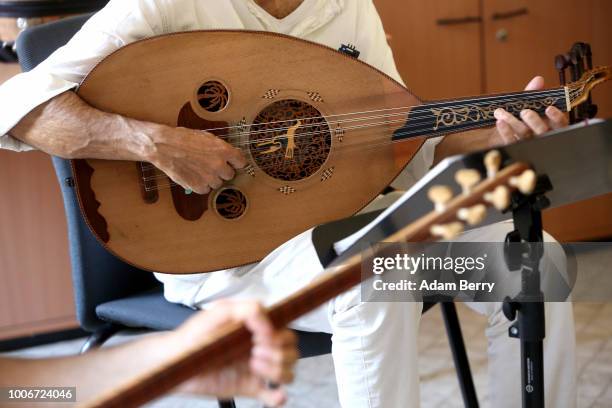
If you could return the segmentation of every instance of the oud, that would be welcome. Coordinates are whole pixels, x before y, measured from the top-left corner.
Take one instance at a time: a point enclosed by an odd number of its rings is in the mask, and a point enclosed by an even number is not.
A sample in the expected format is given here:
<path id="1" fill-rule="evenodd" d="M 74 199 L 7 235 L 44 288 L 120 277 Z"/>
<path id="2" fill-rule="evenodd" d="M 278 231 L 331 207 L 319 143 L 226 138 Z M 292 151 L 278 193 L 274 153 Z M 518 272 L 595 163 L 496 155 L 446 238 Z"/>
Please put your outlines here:
<path id="1" fill-rule="evenodd" d="M 77 194 L 84 217 L 96 237 L 112 253 L 139 268 L 169 273 L 191 273 L 212 271 L 255 262 L 291 237 L 315 225 L 353 215 L 375 198 L 410 161 L 427 138 L 494 125 L 494 110 L 501 107 L 516 115 L 526 108 L 542 113 L 549 105 L 568 111 L 586 100 L 592 87 L 610 78 L 611 68 L 598 68 L 585 74 L 581 80 L 556 89 L 483 96 L 424 103 L 396 81 L 361 61 L 321 45 L 274 33 L 220 30 L 178 33 L 138 41 L 111 54 L 93 69 L 80 86 L 78 94 L 95 108 L 146 121 L 209 131 L 243 151 L 249 163 L 233 180 L 204 196 L 184 190 L 151 164 L 100 160 L 76 160 L 72 162 Z"/>

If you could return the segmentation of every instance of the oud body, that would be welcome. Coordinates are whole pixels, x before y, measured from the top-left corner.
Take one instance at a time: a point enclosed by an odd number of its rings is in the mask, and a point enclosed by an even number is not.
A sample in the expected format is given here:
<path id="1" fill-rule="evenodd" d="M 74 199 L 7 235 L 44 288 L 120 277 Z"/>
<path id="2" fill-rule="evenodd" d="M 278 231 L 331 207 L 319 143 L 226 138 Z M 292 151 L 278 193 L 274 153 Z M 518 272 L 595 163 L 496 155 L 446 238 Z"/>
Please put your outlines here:
<path id="1" fill-rule="evenodd" d="M 242 148 L 249 162 L 248 166 L 218 190 L 206 195 L 190 194 L 144 163 L 97 160 L 76 160 L 73 165 L 81 208 L 93 232 L 109 251 L 139 268 L 170 273 L 206 272 L 255 262 L 291 237 L 315 225 L 355 214 L 383 190 L 410 160 L 422 143 L 421 138 L 401 145 L 387 143 L 403 121 L 377 126 L 374 132 L 363 120 L 356 127 L 342 114 L 418 105 L 420 101 L 398 83 L 364 63 L 325 47 L 297 39 L 268 33 L 212 31 L 181 33 L 136 42 L 117 51 L 92 70 L 79 88 L 79 96 L 98 109 L 145 121 L 197 129 L 207 129 Z M 300 117 L 317 119 L 302 119 L 302 127 L 284 121 Z M 317 137 L 299 137 L 309 132 Z"/>

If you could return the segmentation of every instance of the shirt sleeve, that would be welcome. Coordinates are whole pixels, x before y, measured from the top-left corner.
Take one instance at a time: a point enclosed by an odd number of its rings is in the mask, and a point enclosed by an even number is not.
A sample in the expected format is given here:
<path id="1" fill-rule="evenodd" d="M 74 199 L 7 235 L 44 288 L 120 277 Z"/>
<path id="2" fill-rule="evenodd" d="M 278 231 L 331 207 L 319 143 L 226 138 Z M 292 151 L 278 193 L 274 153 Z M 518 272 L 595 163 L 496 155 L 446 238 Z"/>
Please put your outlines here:
<path id="1" fill-rule="evenodd" d="M 30 146 L 12 137 L 9 132 L 21 119 L 38 106 L 66 91 L 76 89 L 85 76 L 99 61 L 112 52 L 130 42 L 163 32 L 164 25 L 154 0 L 111 0 L 106 7 L 93 16 L 67 44 L 56 51 L 47 59 L 31 71 L 17 75 L 0 86 L 0 110 L 3 114 L 0 118 L 0 148 L 18 151 L 33 150 Z"/>
<path id="2" fill-rule="evenodd" d="M 403 85 L 405 85 L 397 69 L 391 48 L 388 43 L 382 22 L 372 0 L 361 0 L 363 3 L 363 9 L 361 13 L 360 32 L 363 37 L 358 39 L 357 44 L 367 44 L 368 46 L 364 48 L 363 60 L 391 77 Z M 404 190 L 408 189 L 425 175 L 432 165 L 434 157 L 435 147 L 441 140 L 441 138 L 433 138 L 426 141 L 410 162 L 392 183 L 393 187 Z"/>

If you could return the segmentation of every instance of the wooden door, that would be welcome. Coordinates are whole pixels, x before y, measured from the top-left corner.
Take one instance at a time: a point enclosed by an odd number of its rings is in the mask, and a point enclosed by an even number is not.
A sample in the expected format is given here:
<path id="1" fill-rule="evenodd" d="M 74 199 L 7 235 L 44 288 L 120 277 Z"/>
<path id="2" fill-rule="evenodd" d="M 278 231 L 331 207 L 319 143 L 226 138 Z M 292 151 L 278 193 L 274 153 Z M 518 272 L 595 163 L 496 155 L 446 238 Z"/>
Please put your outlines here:
<path id="1" fill-rule="evenodd" d="M 483 91 L 481 66 L 482 58 L 480 39 L 481 37 L 480 10 L 479 0 L 431 0 L 427 1 L 417 0 L 373 0 L 376 6 L 383 22 L 400 73 L 408 88 L 423 99 L 441 99 L 478 94 Z"/>
<path id="2" fill-rule="evenodd" d="M 544 75 L 548 86 L 558 86 L 558 76 L 553 63 L 555 55 L 567 52 L 575 42 L 582 41 L 592 44 L 595 65 L 612 65 L 612 24 L 608 21 L 612 15 L 612 0 L 482 0 L 484 24 L 485 81 L 487 92 L 502 92 L 515 90 L 523 86 L 536 74 Z M 545 228 L 558 239 L 564 241 L 585 240 L 612 237 L 612 194 L 581 203 L 544 212 Z M 608 82 L 593 92 L 594 102 L 599 105 L 599 117 L 612 118 L 612 82 Z"/>
<path id="3" fill-rule="evenodd" d="M 557 86 L 559 82 L 557 73 L 553 64 L 555 55 L 568 51 L 575 41 L 589 42 L 593 47 L 594 65 L 612 65 L 612 25 L 609 20 L 612 15 L 612 1 L 606 0 L 483 0 L 484 40 L 486 60 L 486 87 L 488 92 L 502 92 L 516 90 L 523 86 L 536 74 L 544 75 L 548 86 Z M 607 83 L 595 90 L 594 99 L 600 108 L 599 117 L 612 117 L 612 83 Z"/>

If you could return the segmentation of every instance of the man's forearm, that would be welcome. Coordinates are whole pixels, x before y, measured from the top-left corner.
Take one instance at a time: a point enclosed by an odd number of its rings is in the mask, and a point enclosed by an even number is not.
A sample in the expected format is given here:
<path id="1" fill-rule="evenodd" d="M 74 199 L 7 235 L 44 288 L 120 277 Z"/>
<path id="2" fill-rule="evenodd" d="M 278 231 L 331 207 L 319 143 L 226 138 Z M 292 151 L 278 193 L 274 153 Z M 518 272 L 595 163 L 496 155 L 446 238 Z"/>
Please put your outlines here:
<path id="1" fill-rule="evenodd" d="M 177 336 L 170 333 L 152 334 L 146 338 L 115 347 L 99 349 L 84 355 L 38 360 L 32 359 L 0 358 L 0 387 L 77 387 L 77 401 L 82 402 L 87 401 L 103 392 L 113 390 L 119 385 L 139 375 L 160 364 L 184 348 Z"/>
<path id="2" fill-rule="evenodd" d="M 116 390 L 118 386 L 125 384 L 157 367 L 161 366 L 189 348 L 194 340 L 190 334 L 180 330 L 176 331 L 152 334 L 144 338 L 113 347 L 99 349 L 86 354 L 65 357 L 44 359 L 0 358 L 0 387 L 76 387 L 77 402 L 84 403 L 102 394 Z M 197 380 L 189 381 L 178 387 L 177 391 L 189 392 L 197 383 L 197 389 L 205 391 L 209 388 L 207 382 L 212 380 L 200 376 Z M 208 325 L 200 319 L 199 323 L 204 331 Z M 210 323 L 217 321 L 211 315 Z M 206 395 L 214 396 L 214 392 Z"/>
<path id="3" fill-rule="evenodd" d="M 125 160 L 146 161 L 153 156 L 155 149 L 155 136 L 161 125 L 139 121 L 100 111 L 90 106 L 72 91 L 61 94 L 35 109 L 26 116 L 9 132 L 13 137 L 50 154 L 66 158 L 91 158 Z"/>
<path id="4" fill-rule="evenodd" d="M 92 107 L 82 100 L 73 92 L 65 92 L 35 109 L 20 121 L 9 133 L 17 139 L 49 154 L 65 158 L 77 159 L 82 158 L 149 162 L 153 164 L 173 181 L 185 188 L 203 195 L 222 186 L 225 180 L 231 180 L 235 174 L 234 169 L 245 167 L 246 161 L 241 151 L 215 135 L 202 130 L 168 126 L 128 118 L 115 114 L 106 113 Z"/>

